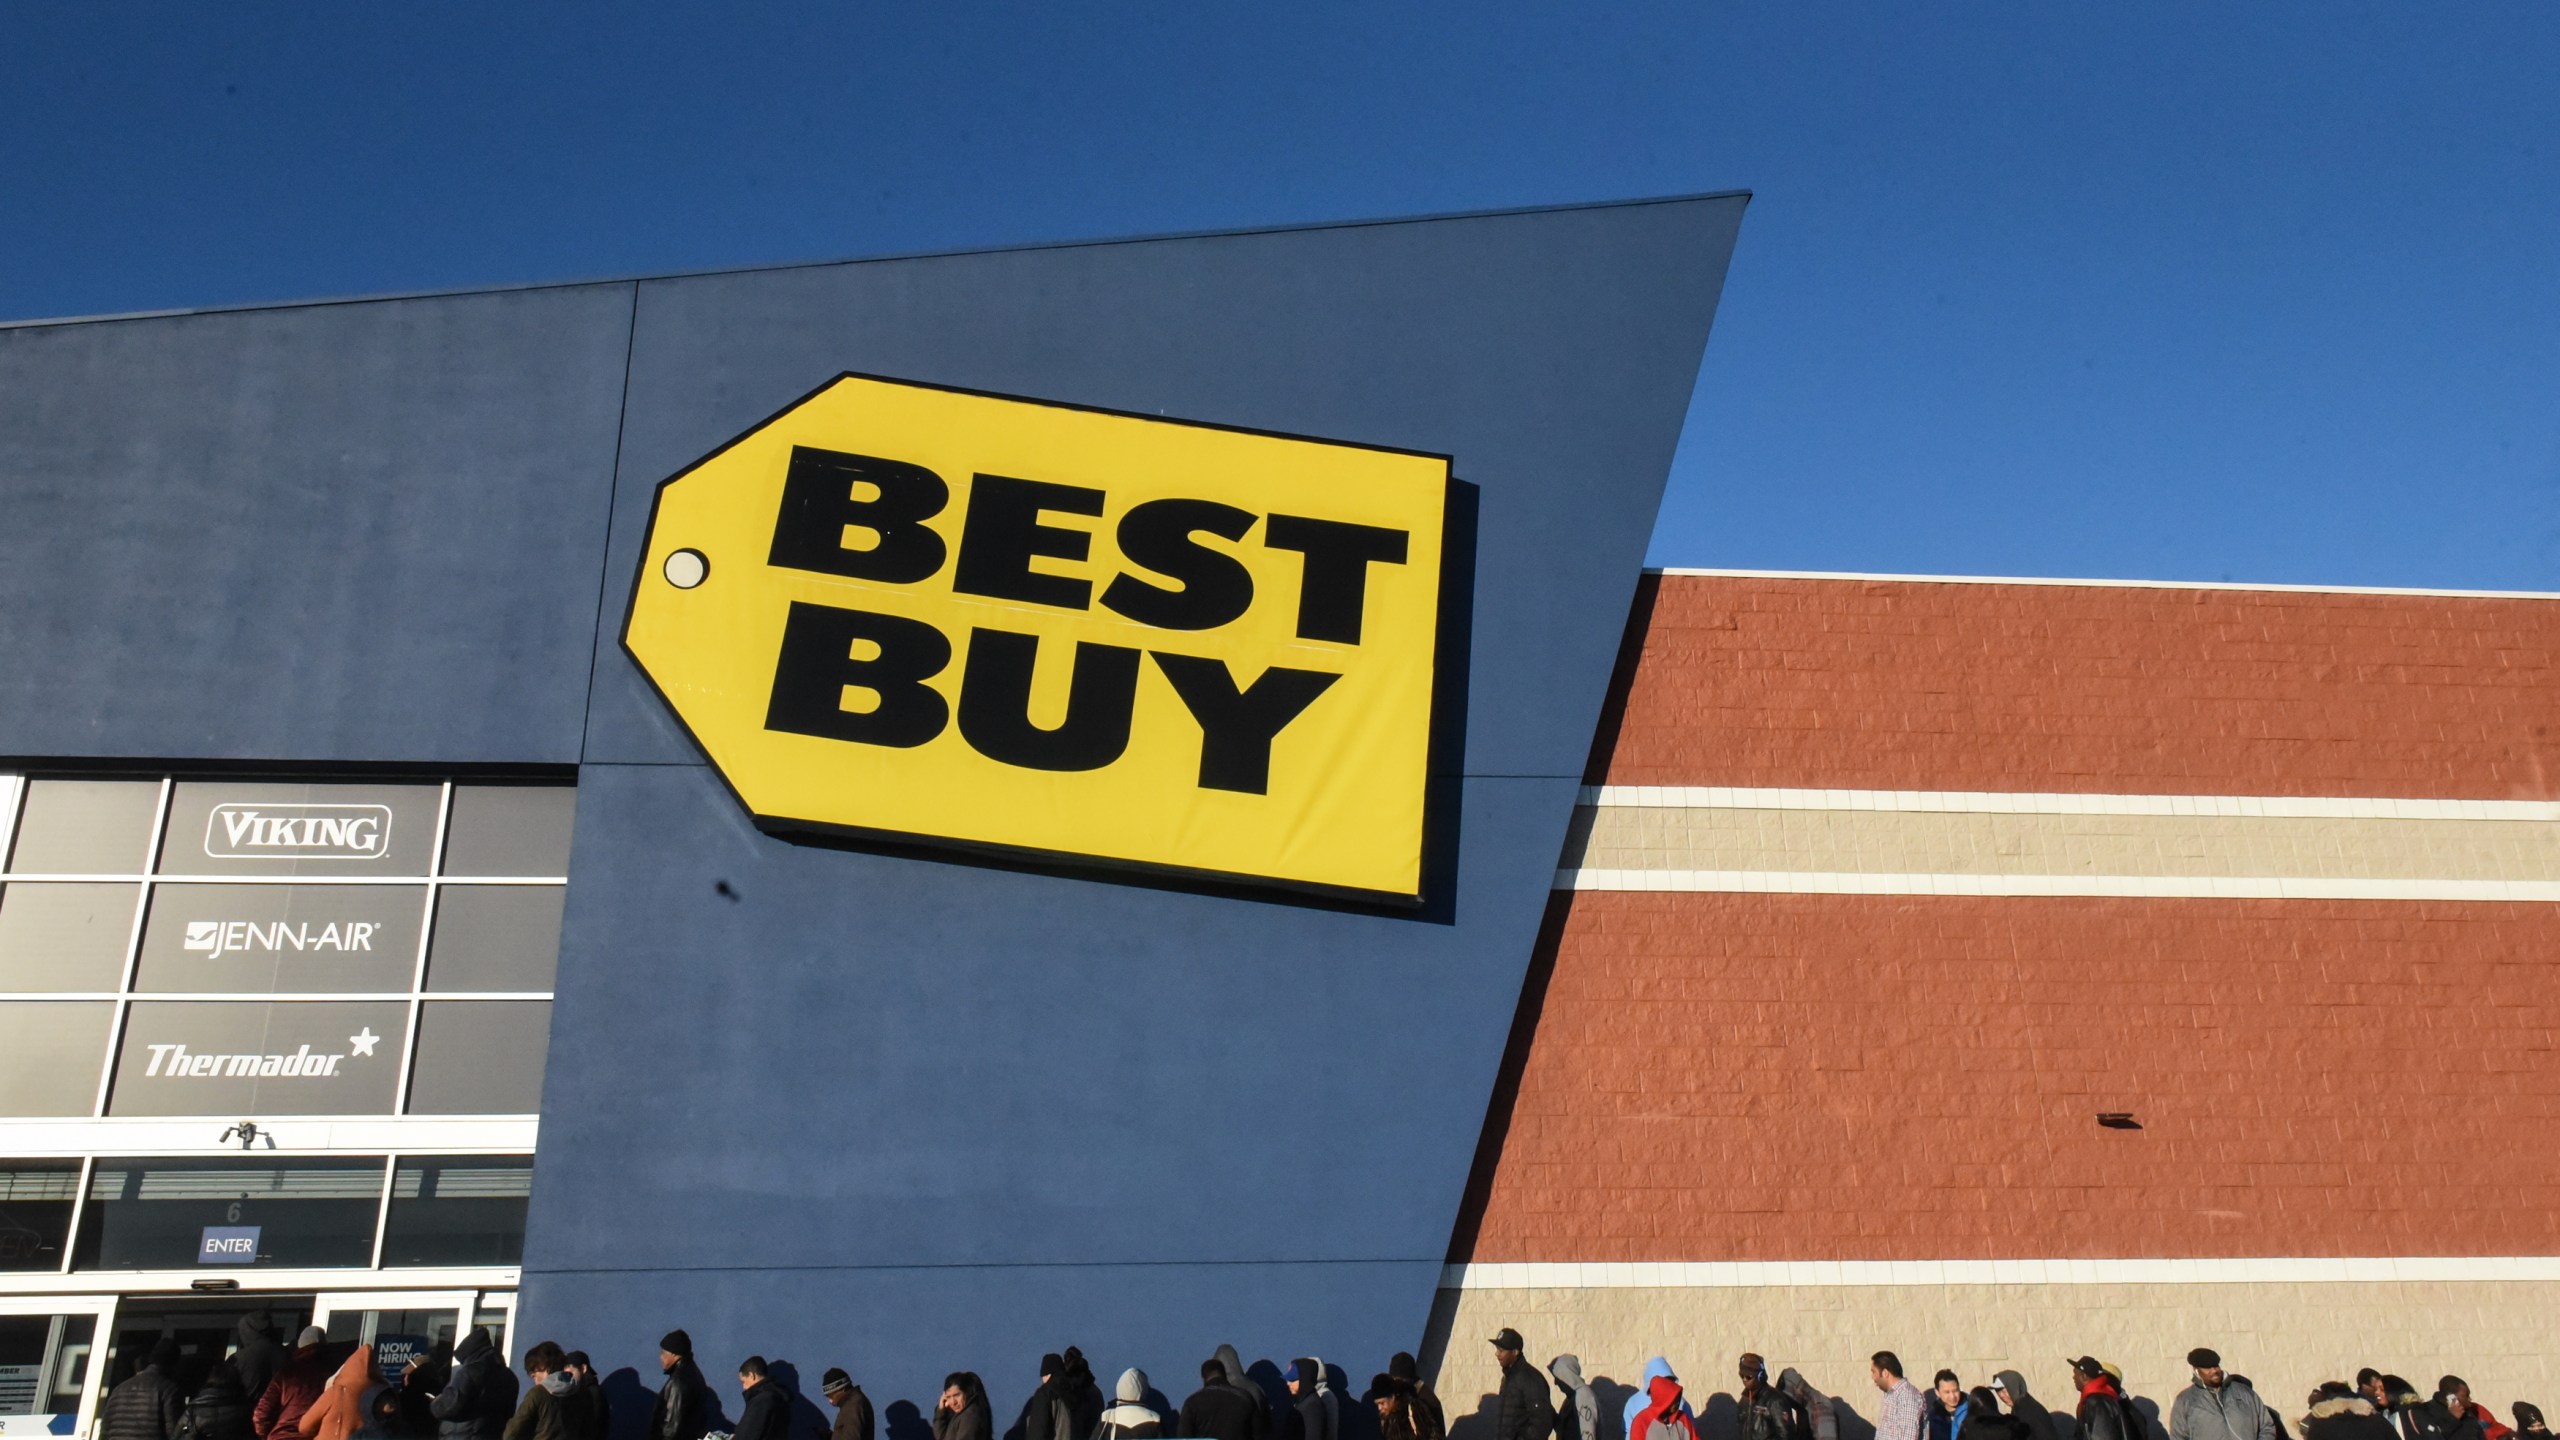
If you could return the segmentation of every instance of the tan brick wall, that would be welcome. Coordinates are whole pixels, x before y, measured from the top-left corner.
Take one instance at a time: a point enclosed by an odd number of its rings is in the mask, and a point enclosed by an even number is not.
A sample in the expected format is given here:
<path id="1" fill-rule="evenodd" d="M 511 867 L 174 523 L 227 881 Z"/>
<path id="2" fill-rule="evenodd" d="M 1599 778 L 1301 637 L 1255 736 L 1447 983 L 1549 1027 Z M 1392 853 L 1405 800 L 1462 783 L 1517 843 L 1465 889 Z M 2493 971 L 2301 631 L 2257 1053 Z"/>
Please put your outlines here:
<path id="1" fill-rule="evenodd" d="M 1601 806 L 1578 809 L 1563 857 L 1566 868 L 1996 875 L 2560 880 L 2560 823 L 2545 821 L 1911 812 L 1842 810 Z"/>
<path id="2" fill-rule="evenodd" d="M 2086 1352 L 2121 1366 L 2134 1396 L 2166 1406 L 2189 1379 L 2182 1356 L 2198 1344 L 2213 1347 L 2292 1423 L 2312 1386 L 2370 1364 L 2430 1387 L 2441 1373 L 2459 1373 L 2503 1420 L 2519 1397 L 2547 1407 L 2560 1399 L 2560 1342 L 2550 1321 L 2560 1310 L 2560 1283 L 2297 1283 L 1476 1290 L 1441 1292 L 1422 1356 L 1455 1426 L 1497 1388 L 1498 1377 L 1486 1338 L 1506 1324 L 1520 1330 L 1537 1364 L 1563 1352 L 1582 1356 L 1587 1374 L 1631 1385 L 1649 1356 L 1666 1355 L 1707 1418 L 1706 1395 L 1734 1389 L 1735 1356 L 1748 1349 L 1766 1357 L 1773 1373 L 1790 1364 L 1872 1421 L 1878 1396 L 1868 1378 L 1867 1357 L 1877 1349 L 1894 1349 L 1917 1384 L 1943 1365 L 1972 1385 L 2013 1367 L 2048 1406 L 2066 1398 L 2066 1358 Z"/>

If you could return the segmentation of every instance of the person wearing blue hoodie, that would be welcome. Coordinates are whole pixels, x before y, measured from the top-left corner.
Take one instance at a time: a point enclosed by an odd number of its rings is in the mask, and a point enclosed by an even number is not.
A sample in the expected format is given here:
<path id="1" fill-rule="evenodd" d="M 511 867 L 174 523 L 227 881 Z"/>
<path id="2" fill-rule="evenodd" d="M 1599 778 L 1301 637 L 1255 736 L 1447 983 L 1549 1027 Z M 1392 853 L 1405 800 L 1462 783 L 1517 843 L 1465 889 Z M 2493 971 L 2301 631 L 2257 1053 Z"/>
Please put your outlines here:
<path id="1" fill-rule="evenodd" d="M 1650 1402 L 1649 1392 L 1655 1378 L 1667 1378 L 1677 1382 L 1677 1377 L 1665 1357 L 1657 1356 L 1648 1360 L 1635 1392 L 1625 1404 L 1622 1419 L 1622 1434 L 1631 1434 L 1635 1422 Z M 1678 1404 L 1678 1412 L 1694 1426 L 1695 1418 L 1684 1396 Z"/>

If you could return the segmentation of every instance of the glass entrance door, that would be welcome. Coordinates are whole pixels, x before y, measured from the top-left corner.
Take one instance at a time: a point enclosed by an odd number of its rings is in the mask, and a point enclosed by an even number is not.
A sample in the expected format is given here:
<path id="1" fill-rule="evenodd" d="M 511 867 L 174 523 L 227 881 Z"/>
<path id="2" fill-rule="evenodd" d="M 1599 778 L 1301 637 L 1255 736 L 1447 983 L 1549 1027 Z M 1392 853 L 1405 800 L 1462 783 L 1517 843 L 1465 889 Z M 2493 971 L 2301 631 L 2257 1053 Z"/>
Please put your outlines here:
<path id="1" fill-rule="evenodd" d="M 471 1317 L 474 1291 L 404 1292 L 324 1294 L 318 1298 L 314 1323 L 324 1329 L 332 1345 L 372 1345 L 378 1375 L 385 1383 L 397 1385 L 411 1361 L 446 1362 Z"/>
<path id="2" fill-rule="evenodd" d="M 98 1404 L 102 1366 L 93 1363 L 99 1335 L 106 1329 L 116 1301 L 111 1297 L 49 1297 L 41 1299 L 0 1298 L 0 1437 L 85 1434 Z"/>

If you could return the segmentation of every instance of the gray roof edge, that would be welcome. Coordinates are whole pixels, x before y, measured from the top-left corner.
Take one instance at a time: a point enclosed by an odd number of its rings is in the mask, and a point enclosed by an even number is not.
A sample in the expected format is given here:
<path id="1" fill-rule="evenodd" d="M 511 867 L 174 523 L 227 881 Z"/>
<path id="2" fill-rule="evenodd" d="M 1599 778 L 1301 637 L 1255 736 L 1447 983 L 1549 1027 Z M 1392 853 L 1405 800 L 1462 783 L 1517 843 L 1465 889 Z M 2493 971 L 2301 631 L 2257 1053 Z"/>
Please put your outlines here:
<path id="1" fill-rule="evenodd" d="M 981 246 L 739 266 L 725 266 L 647 274 L 476 286 L 60 317 L 0 320 L 0 331 L 361 304 L 577 289 L 917 260 L 1257 236 L 1657 206 L 1754 198 L 1747 188 L 1668 195 L 1365 218 Z"/>

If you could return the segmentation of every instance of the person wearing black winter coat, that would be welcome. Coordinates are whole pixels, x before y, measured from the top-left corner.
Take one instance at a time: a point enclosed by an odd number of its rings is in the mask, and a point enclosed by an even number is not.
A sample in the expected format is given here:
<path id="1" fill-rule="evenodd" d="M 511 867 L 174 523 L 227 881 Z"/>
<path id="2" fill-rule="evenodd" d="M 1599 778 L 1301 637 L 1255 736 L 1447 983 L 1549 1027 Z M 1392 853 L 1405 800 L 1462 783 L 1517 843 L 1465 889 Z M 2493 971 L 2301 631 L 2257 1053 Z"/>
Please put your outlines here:
<path id="1" fill-rule="evenodd" d="M 933 1440 L 993 1440 L 991 1403 L 980 1379 L 974 1372 L 954 1372 L 946 1377 L 945 1386 L 932 1420 Z"/>
<path id="2" fill-rule="evenodd" d="M 1221 1361 L 1213 1358 L 1201 1364 L 1202 1385 L 1180 1407 L 1175 1432 L 1195 1440 L 1256 1440 L 1265 1407 L 1228 1382 L 1228 1372 Z"/>
<path id="3" fill-rule="evenodd" d="M 1962 1431 L 1963 1440 L 2040 1440 L 2028 1421 L 2013 1413 L 2004 1413 L 1989 1387 L 1975 1387 L 1969 1394 L 1970 1404 Z"/>
<path id="4" fill-rule="evenodd" d="M 236 1326 L 236 1348 L 229 1362 L 236 1367 L 237 1379 L 248 1403 L 254 1406 L 287 1358 L 280 1336 L 270 1316 L 265 1311 L 243 1316 Z"/>
<path id="5" fill-rule="evenodd" d="M 1494 1440 L 1551 1440 L 1554 1414 L 1546 1378 L 1524 1360 L 1516 1332 L 1506 1329 L 1496 1339 L 1496 1354 L 1503 1371 L 1497 1398 L 1497 1424 Z"/>
<path id="6" fill-rule="evenodd" d="M 2303 1440 L 2398 1440 L 2397 1428 L 2368 1399 L 2333 1382 L 2312 1394 L 2310 1408 L 2302 1423 Z"/>
<path id="7" fill-rule="evenodd" d="M 250 1440 L 250 1405 L 234 1359 L 215 1362 L 186 1406 L 181 1419 L 192 1440 Z"/>
<path id="8" fill-rule="evenodd" d="M 487 1326 L 476 1326 L 455 1346 L 453 1375 L 446 1388 L 431 1401 L 430 1412 L 438 1423 L 438 1440 L 500 1440 L 517 1406 L 520 1382 L 500 1358 Z"/>
<path id="9" fill-rule="evenodd" d="M 740 1365 L 739 1378 L 744 1395 L 742 1409 L 731 1440 L 789 1440 L 791 1400 L 780 1385 L 768 1378 L 766 1363 L 762 1356 L 751 1356 Z"/>
<path id="10" fill-rule="evenodd" d="M 683 1329 L 670 1331 L 662 1340 L 660 1360 L 665 1379 L 656 1400 L 646 1440 L 700 1440 L 710 1428 L 712 1411 L 710 1390 L 693 1357 L 691 1340 Z"/>
<path id="11" fill-rule="evenodd" d="M 1062 1354 L 1063 1368 L 1059 1376 L 1059 1393 L 1067 1408 L 1069 1425 L 1068 1440 L 1090 1440 L 1099 1426 L 1106 1402 L 1089 1363 L 1077 1346 L 1069 1345 Z"/>
<path id="12" fill-rule="evenodd" d="M 170 1440 L 183 1412 L 185 1399 L 175 1378 L 180 1353 L 175 1340 L 163 1338 L 155 1345 L 145 1366 L 114 1389 L 101 1406 L 98 1431 L 103 1440 Z"/>

